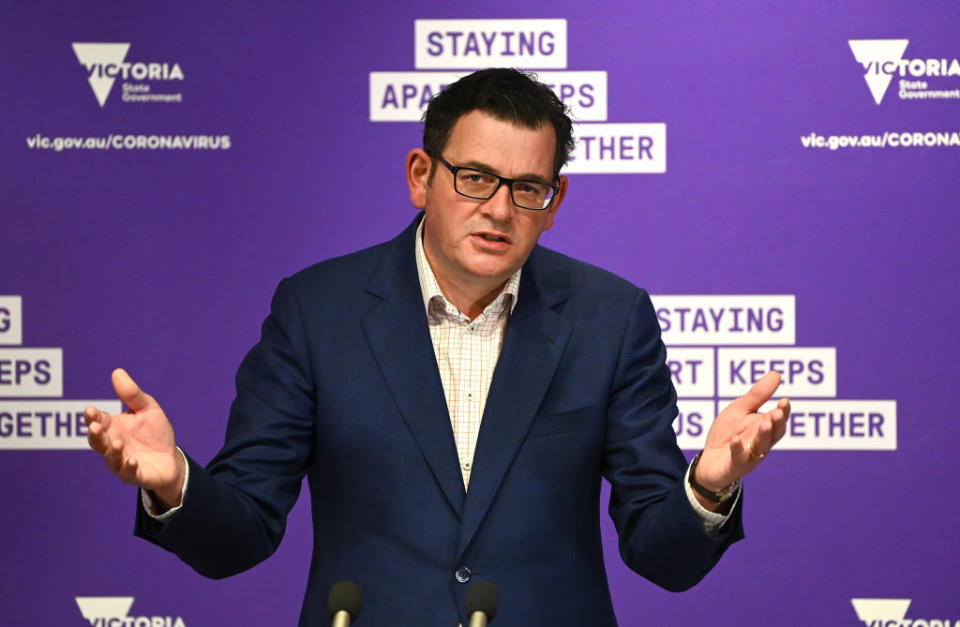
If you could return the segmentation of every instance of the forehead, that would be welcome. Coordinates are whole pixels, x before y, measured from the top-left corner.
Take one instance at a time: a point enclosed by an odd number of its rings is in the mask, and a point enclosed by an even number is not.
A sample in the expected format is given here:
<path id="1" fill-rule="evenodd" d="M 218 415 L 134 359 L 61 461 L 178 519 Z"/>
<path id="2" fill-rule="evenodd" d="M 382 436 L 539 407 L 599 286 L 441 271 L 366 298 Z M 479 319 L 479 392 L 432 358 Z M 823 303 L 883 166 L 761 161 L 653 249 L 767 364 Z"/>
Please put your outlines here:
<path id="1" fill-rule="evenodd" d="M 538 128 L 533 129 L 498 119 L 483 111 L 471 111 L 459 118 L 454 125 L 444 151 L 445 157 L 458 165 L 475 164 L 484 164 L 499 174 L 513 177 L 533 174 L 548 179 L 552 178 L 556 145 L 556 138 L 553 126 L 546 122 Z"/>

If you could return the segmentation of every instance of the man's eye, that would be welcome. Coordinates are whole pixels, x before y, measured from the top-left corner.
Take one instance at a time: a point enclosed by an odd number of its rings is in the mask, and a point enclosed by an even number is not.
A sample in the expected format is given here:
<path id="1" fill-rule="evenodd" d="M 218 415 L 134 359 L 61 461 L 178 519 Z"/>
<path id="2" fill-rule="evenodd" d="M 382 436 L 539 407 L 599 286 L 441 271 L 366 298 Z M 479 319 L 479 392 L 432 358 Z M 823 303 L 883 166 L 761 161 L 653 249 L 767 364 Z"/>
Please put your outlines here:
<path id="1" fill-rule="evenodd" d="M 540 197 L 545 195 L 548 190 L 547 186 L 535 182 L 519 181 L 514 184 L 514 192 L 525 196 Z"/>
<path id="2" fill-rule="evenodd" d="M 493 176 L 479 171 L 462 171 L 460 174 L 460 180 L 465 184 L 481 186 L 494 184 L 496 180 Z"/>

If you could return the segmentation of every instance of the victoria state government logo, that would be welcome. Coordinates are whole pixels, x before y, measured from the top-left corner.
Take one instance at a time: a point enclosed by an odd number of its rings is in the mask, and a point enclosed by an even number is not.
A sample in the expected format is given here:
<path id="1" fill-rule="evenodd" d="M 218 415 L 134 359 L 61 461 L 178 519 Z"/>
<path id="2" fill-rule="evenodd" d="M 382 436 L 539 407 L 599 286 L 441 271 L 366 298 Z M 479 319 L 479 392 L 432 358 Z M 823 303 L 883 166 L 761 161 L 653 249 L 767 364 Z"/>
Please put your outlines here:
<path id="1" fill-rule="evenodd" d="M 178 62 L 133 62 L 125 60 L 132 44 L 128 43 L 73 43 L 72 47 L 78 61 L 87 73 L 88 82 L 100 107 L 104 107 L 117 79 L 123 81 L 122 98 L 123 102 L 182 102 L 182 93 L 158 93 L 154 91 L 156 81 L 184 81 L 184 74 Z"/>
<path id="2" fill-rule="evenodd" d="M 906 618 L 907 611 L 911 603 L 911 599 L 867 598 L 852 598 L 851 602 L 858 618 L 868 627 L 960 627 L 960 618 Z"/>
<path id="3" fill-rule="evenodd" d="M 864 79 L 877 105 L 880 105 L 894 77 L 898 77 L 897 93 L 900 99 L 909 100 L 951 100 L 960 99 L 960 89 L 956 80 L 952 80 L 947 85 L 943 83 L 944 78 L 951 79 L 960 79 L 960 61 L 956 58 L 903 58 L 909 43 L 909 39 L 879 39 L 875 40 L 847 40 L 856 62 L 862 65 L 865 72 Z"/>
<path id="4" fill-rule="evenodd" d="M 160 616 L 128 616 L 134 601 L 134 597 L 75 597 L 76 602 L 83 617 L 89 622 L 92 627 L 186 627 L 182 617 Z"/>

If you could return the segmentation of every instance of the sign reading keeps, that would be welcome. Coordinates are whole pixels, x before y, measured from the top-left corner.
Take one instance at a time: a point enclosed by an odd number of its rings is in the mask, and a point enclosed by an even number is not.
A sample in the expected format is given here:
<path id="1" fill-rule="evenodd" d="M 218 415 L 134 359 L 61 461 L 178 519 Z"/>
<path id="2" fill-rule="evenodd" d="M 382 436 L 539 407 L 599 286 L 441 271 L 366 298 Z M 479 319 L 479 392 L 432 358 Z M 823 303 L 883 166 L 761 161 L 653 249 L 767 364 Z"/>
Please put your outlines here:
<path id="1" fill-rule="evenodd" d="M 63 362 L 62 347 L 50 348 L 0 348 L 0 399 L 17 399 L 13 400 L 0 400 L 0 449 L 87 449 L 87 430 L 83 415 L 86 406 L 93 404 L 110 413 L 120 413 L 122 409 L 119 400 L 63 400 Z M 22 300 L 20 296 L 0 296 L 0 344 L 20 344 L 22 337 Z"/>
<path id="2" fill-rule="evenodd" d="M 897 450 L 897 406 L 895 400 L 837 400 L 837 364 L 835 347 L 794 347 L 796 327 L 794 295 L 667 295 L 653 298 L 664 341 L 668 347 L 667 363 L 678 393 L 678 414 L 674 427 L 680 446 L 688 451 L 702 448 L 713 419 L 734 397 L 742 395 L 769 370 L 780 372 L 783 381 L 776 395 L 790 397 L 792 408 L 785 436 L 777 446 L 781 449 L 808 450 Z M 760 410 L 771 411 L 775 405 L 771 401 Z"/>
<path id="3" fill-rule="evenodd" d="M 419 70 L 448 70 L 443 71 L 369 72 L 369 98 L 370 120 L 377 122 L 419 121 L 431 99 L 446 86 L 473 70 L 491 67 L 516 67 L 536 71 L 539 80 L 550 87 L 569 109 L 575 123 L 574 134 L 577 145 L 563 173 L 621 174 L 666 172 L 666 125 L 662 123 L 606 123 L 608 108 L 608 76 L 606 71 L 567 71 L 567 21 L 563 19 L 466 19 L 432 20 L 417 19 L 415 23 L 415 67 Z"/>
<path id="4" fill-rule="evenodd" d="M 834 397 L 836 393 L 836 347 L 809 347 L 795 348 L 761 347 L 757 348 L 722 348 L 717 351 L 718 396 L 734 397 L 744 395 L 767 371 L 774 370 L 781 374 L 782 381 L 777 394 L 790 397 Z"/>
<path id="5" fill-rule="evenodd" d="M 0 397 L 58 397 L 62 395 L 63 384 L 62 367 L 62 348 L 21 348 L 19 349 L 0 349 Z"/>

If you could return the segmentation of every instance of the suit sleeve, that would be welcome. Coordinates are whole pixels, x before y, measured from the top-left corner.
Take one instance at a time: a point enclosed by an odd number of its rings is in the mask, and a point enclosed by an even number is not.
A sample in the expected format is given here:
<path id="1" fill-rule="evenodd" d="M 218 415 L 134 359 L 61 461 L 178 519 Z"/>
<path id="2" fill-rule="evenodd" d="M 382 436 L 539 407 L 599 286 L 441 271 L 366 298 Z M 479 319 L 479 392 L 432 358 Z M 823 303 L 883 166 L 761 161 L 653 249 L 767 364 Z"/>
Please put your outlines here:
<path id="1" fill-rule="evenodd" d="M 646 292 L 639 290 L 626 323 L 609 400 L 603 474 L 611 484 L 610 514 L 618 531 L 620 555 L 629 568 L 660 586 L 673 591 L 685 590 L 699 582 L 716 563 L 729 545 L 743 537 L 741 518 L 742 495 L 729 521 L 716 537 L 709 536 L 690 504 L 683 483 L 687 463 L 677 444 L 672 424 L 677 415 L 676 393 L 666 363 L 666 353 L 652 304 Z"/>
<path id="2" fill-rule="evenodd" d="M 181 511 L 164 524 L 154 520 L 138 505 L 135 533 L 173 552 L 198 572 L 212 578 L 225 577 L 252 567 L 273 553 L 283 536 L 287 515 L 298 497 L 303 477 L 309 464 L 314 434 L 315 393 L 300 310 L 292 280 L 286 278 L 278 287 L 271 306 L 271 313 L 262 326 L 261 340 L 243 360 L 236 377 L 237 395 L 232 405 L 224 446 L 205 469 L 187 455 L 191 478 Z"/>

